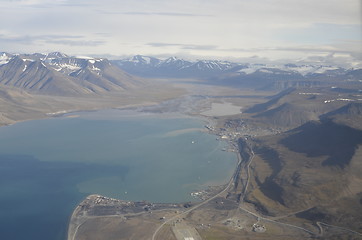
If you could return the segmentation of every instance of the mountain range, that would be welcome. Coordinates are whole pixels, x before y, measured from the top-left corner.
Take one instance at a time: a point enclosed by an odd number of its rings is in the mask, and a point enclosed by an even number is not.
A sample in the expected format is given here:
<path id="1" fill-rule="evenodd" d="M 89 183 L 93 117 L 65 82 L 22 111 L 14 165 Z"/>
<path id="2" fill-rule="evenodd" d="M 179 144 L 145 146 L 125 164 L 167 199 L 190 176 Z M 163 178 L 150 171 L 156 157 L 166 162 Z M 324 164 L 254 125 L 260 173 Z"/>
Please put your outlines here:
<path id="1" fill-rule="evenodd" d="M 326 65 L 298 64 L 262 64 L 240 63 L 216 60 L 207 60 L 189 61 L 173 57 L 162 60 L 154 57 L 137 55 L 130 58 L 119 60 L 113 60 L 112 62 L 128 73 L 144 77 L 179 78 L 195 78 L 202 79 L 209 84 L 225 85 L 229 86 L 250 88 L 264 90 L 281 90 L 293 87 L 302 87 L 323 86 L 327 84 L 335 83 L 339 85 L 342 83 L 354 84 L 359 82 L 362 78 L 362 69 L 348 69 L 337 66 Z"/>
<path id="2" fill-rule="evenodd" d="M 29 92 L 35 93 L 66 96 L 70 95 L 89 94 L 95 93 L 100 94 L 106 92 L 123 91 L 137 86 L 143 83 L 141 79 L 133 76 L 121 70 L 106 59 L 99 58 L 79 57 L 71 57 L 58 52 L 47 54 L 27 54 L 13 55 L 6 53 L 0 53 L 0 84 L 25 90 Z"/>
<path id="3" fill-rule="evenodd" d="M 280 65 L 239 63 L 216 60 L 207 60 L 189 61 L 173 57 L 165 59 L 138 55 L 131 58 L 116 60 L 108 60 L 104 58 L 96 58 L 77 56 L 69 56 L 63 53 L 57 52 L 46 54 L 37 53 L 31 54 L 11 54 L 3 52 L 0 56 L 0 84 L 21 89 L 35 93 L 57 95 L 102 94 L 108 92 L 118 92 L 134 88 L 145 83 L 145 78 L 173 78 L 180 79 L 184 78 L 201 79 L 205 84 L 221 85 L 262 90 L 281 90 L 293 87 L 309 87 L 322 86 L 334 84 L 340 86 L 361 84 L 362 69 L 347 69 L 337 66 L 284 64 Z"/>
<path id="4" fill-rule="evenodd" d="M 229 70 L 239 65 L 238 64 L 225 61 L 213 60 L 201 60 L 194 62 L 181 59 L 176 57 L 172 57 L 162 60 L 154 57 L 150 57 L 146 56 L 136 55 L 131 58 L 119 60 L 112 61 L 122 69 L 133 74 L 145 77 L 173 77 L 177 78 L 190 77 L 194 78 L 195 77 L 211 77 L 220 74 Z"/>

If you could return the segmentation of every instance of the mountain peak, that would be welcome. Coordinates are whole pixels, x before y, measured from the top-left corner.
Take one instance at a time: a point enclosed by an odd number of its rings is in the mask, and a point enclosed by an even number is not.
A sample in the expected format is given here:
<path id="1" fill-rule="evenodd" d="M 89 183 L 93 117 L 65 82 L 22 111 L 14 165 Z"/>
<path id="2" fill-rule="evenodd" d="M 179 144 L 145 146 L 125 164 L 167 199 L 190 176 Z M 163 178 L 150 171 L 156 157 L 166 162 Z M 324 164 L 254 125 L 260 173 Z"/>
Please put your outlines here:
<path id="1" fill-rule="evenodd" d="M 79 55 L 80 56 L 76 56 L 73 58 L 88 60 L 92 60 L 96 59 L 92 57 Z"/>
<path id="2" fill-rule="evenodd" d="M 46 56 L 46 58 L 66 58 L 69 56 L 65 54 L 60 52 L 50 52 L 52 53 L 48 53 Z"/>
<path id="3" fill-rule="evenodd" d="M 342 79 L 346 78 L 345 74 L 349 74 L 351 80 L 356 81 L 360 79 L 361 73 L 358 71 L 351 71 L 346 69 L 333 66 L 309 65 L 302 63 L 271 64 L 245 63 L 240 63 L 216 60 L 199 60 L 191 61 L 173 56 L 165 59 L 159 59 L 155 57 L 137 55 L 130 58 L 111 61 L 123 70 L 129 73 L 145 77 L 199 78 L 206 79 L 210 77 L 219 81 L 223 81 L 224 85 L 229 80 L 231 85 L 238 84 L 253 85 L 258 84 L 262 87 L 281 89 L 285 89 L 289 87 L 300 86 L 306 86 L 312 84 L 317 85 L 320 80 L 324 82 L 324 77 L 334 80 Z M 316 80 L 312 82 L 307 82 L 307 80 Z M 256 82 L 251 79 L 258 79 Z"/>
<path id="4" fill-rule="evenodd" d="M 165 60 L 164 59 L 164 63 L 171 63 L 177 61 L 178 59 L 178 58 L 173 56 L 171 57 L 170 57 Z"/>
<path id="5" fill-rule="evenodd" d="M 8 63 L 12 57 L 12 55 L 5 52 L 0 52 L 0 66 Z"/>
<path id="6" fill-rule="evenodd" d="M 153 64 L 153 62 L 157 61 L 157 59 L 152 57 L 140 55 L 136 55 L 132 57 L 129 61 L 134 63 L 141 64 Z"/>
<path id="7" fill-rule="evenodd" d="M 71 95 L 88 94 L 110 92 L 110 91 L 117 92 L 137 87 L 143 82 L 126 73 L 114 65 L 106 59 L 85 57 L 69 57 L 68 55 L 58 52 L 54 52 L 46 55 L 42 54 L 22 54 L 10 56 L 0 53 L 0 70 L 0 84 L 23 89 L 30 92 L 55 95 Z"/>

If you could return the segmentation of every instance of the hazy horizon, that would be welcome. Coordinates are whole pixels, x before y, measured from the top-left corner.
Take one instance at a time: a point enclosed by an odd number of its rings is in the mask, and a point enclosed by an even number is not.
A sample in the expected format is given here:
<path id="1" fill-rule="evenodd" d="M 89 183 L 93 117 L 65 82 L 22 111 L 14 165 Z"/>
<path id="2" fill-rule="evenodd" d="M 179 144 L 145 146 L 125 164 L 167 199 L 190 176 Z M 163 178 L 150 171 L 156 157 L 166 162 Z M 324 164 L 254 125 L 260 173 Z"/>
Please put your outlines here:
<path id="1" fill-rule="evenodd" d="M 0 20 L 4 23 L 0 28 L 0 37 L 1 51 L 16 53 L 49 52 L 58 51 L 71 55 L 103 56 L 109 58 L 116 58 L 140 54 L 158 57 L 176 56 L 188 59 L 220 59 L 224 60 L 265 62 L 272 61 L 308 61 L 315 62 L 360 64 L 362 59 L 361 0 L 333 1 L 285 1 L 281 0 L 243 1 L 230 0 L 224 1 L 163 1 L 159 0 L 123 1 L 108 0 L 100 2 L 95 1 L 45 0 L 1 0 Z"/>

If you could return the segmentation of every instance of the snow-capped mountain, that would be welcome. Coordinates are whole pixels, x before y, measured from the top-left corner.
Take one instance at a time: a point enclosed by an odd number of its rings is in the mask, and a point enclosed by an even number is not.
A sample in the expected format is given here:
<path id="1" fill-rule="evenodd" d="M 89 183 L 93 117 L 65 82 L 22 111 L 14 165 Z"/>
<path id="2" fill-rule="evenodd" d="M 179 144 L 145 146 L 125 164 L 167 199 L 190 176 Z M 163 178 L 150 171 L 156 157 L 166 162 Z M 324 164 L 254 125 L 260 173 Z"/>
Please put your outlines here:
<path id="1" fill-rule="evenodd" d="M 345 69 L 337 66 L 297 64 L 282 64 L 278 65 L 266 64 L 235 63 L 226 61 L 212 60 L 204 60 L 190 61 L 174 57 L 163 59 L 138 55 L 131 58 L 111 61 L 103 58 L 79 57 L 72 57 L 59 52 L 44 54 L 39 53 L 31 54 L 10 54 L 2 52 L 0 56 L 0 84 L 24 89 L 28 91 L 46 94 L 67 95 L 100 93 L 111 91 L 121 91 L 141 85 L 145 81 L 133 75 L 145 77 L 186 78 L 194 78 L 203 79 L 205 83 L 249 88 L 266 89 L 283 89 L 291 87 L 309 87 L 330 84 L 362 84 L 362 69 Z"/>
<path id="2" fill-rule="evenodd" d="M 146 77 L 188 78 L 197 78 L 205 80 L 209 83 L 240 87 L 249 87 L 263 89 L 283 89 L 291 87 L 306 87 L 319 86 L 334 83 L 340 84 L 344 82 L 350 84 L 359 83 L 362 78 L 362 69 L 346 69 L 341 67 L 335 66 L 316 64 L 296 64 L 292 63 L 284 64 L 262 64 L 238 63 L 215 60 L 208 60 L 188 61 L 174 57 L 171 57 L 164 60 L 152 57 L 138 55 L 132 58 L 112 61 L 118 66 L 125 71 L 135 75 Z"/>
<path id="3" fill-rule="evenodd" d="M 201 71 L 225 71 L 232 68 L 236 66 L 236 64 L 229 62 L 225 61 L 213 60 L 199 60 L 191 66 Z"/>
<path id="4" fill-rule="evenodd" d="M 156 58 L 152 57 L 148 57 L 139 55 L 137 55 L 133 57 L 128 61 L 127 62 L 131 63 L 137 66 L 157 66 L 160 62 L 160 60 Z"/>
<path id="5" fill-rule="evenodd" d="M 0 66 L 8 63 L 9 61 L 12 57 L 12 55 L 5 52 L 0 52 Z"/>
<path id="6" fill-rule="evenodd" d="M 128 59 L 114 60 L 113 62 L 122 69 L 129 73 L 146 77 L 166 77 L 181 78 L 188 77 L 208 79 L 213 78 L 249 78 L 264 78 L 283 79 L 287 78 L 294 79 L 305 79 L 327 77 L 335 78 L 336 77 L 348 74 L 351 70 L 335 66 L 296 64 L 281 64 L 277 65 L 267 64 L 263 64 L 235 63 L 226 61 L 212 60 L 207 60 L 189 61 L 173 57 L 162 60 L 154 57 L 151 57 L 138 55 Z"/>
<path id="7" fill-rule="evenodd" d="M 156 67 L 160 69 L 164 69 L 177 71 L 181 71 L 186 68 L 190 67 L 192 64 L 193 63 L 176 57 L 171 57 L 164 60 L 165 61 L 160 61 L 160 62 Z"/>
<path id="8" fill-rule="evenodd" d="M 111 91 L 122 91 L 126 89 L 132 88 L 142 83 L 140 79 L 132 76 L 126 73 L 114 65 L 106 59 L 82 57 L 70 57 L 62 53 L 57 52 L 46 54 L 34 54 L 12 55 L 1 53 L 0 80 L 0 84 L 23 89 L 28 91 L 46 94 L 64 95 L 85 94 L 99 93 Z"/>
<path id="9" fill-rule="evenodd" d="M 128 59 L 116 60 L 112 61 L 117 64 L 120 68 L 130 73 L 146 77 L 174 77 L 178 78 L 183 77 L 210 77 L 223 72 L 237 65 L 232 63 L 224 61 L 212 60 L 201 60 L 193 62 L 177 58 L 178 57 L 172 57 L 162 60 L 157 58 L 145 56 L 138 55 Z"/>
<path id="10" fill-rule="evenodd" d="M 252 74 L 258 72 L 273 74 L 284 74 L 288 75 L 299 74 L 305 76 L 316 74 L 327 74 L 336 75 L 345 73 L 347 70 L 340 67 L 335 66 L 315 65 L 304 65 L 306 64 L 301 65 L 291 64 L 277 65 L 255 64 L 247 64 L 237 72 L 245 74 Z"/>
<path id="11" fill-rule="evenodd" d="M 48 53 L 43 60 L 50 59 L 55 59 L 64 58 L 68 58 L 69 56 L 63 53 L 59 52 L 50 52 L 52 53 Z"/>

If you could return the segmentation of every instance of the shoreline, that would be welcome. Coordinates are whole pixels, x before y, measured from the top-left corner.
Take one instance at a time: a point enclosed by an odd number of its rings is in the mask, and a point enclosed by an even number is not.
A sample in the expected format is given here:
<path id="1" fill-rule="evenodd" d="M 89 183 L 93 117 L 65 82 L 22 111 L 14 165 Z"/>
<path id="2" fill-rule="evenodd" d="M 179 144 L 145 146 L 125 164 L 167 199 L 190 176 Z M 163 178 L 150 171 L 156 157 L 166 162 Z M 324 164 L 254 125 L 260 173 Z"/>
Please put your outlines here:
<path id="1" fill-rule="evenodd" d="M 205 204 L 220 195 L 225 193 L 229 189 L 232 184 L 235 175 L 238 170 L 238 167 L 240 163 L 239 153 L 238 151 L 233 153 L 236 155 L 235 164 L 229 177 L 225 183 L 219 184 L 213 184 L 205 186 L 205 188 L 201 190 L 194 190 L 189 194 L 196 199 L 189 202 L 166 203 L 162 202 L 153 202 L 150 204 L 161 205 L 171 205 L 173 206 L 181 204 L 181 205 L 190 204 L 191 208 L 185 212 L 181 212 L 180 214 L 183 214 Z M 92 219 L 92 216 L 82 215 L 82 218 L 77 218 L 77 214 L 82 211 L 82 204 L 86 201 L 93 197 L 97 197 L 108 198 L 107 196 L 103 196 L 95 193 L 89 195 L 79 203 L 74 209 L 69 219 L 68 223 L 67 240 L 74 240 L 77 232 L 80 226 L 85 223 L 88 219 Z M 215 124 L 215 120 L 210 117 L 205 116 L 201 115 L 197 116 L 196 115 L 180 114 L 192 118 L 196 118 L 209 125 Z M 224 141 L 228 146 L 233 147 L 238 143 L 234 140 L 230 140 L 228 141 Z M 211 135 L 218 136 L 216 133 L 205 128 L 204 131 Z M 160 211 L 166 211 L 169 209 L 165 207 L 163 210 L 161 207 Z M 137 203 L 137 201 L 127 201 L 129 203 Z M 199 194 L 193 195 L 195 193 L 203 192 L 202 194 L 198 195 Z M 119 201 L 125 201 L 121 199 L 116 199 Z M 141 214 L 145 214 L 148 212 L 143 212 Z M 157 115 L 160 113 L 153 113 Z M 105 214 L 104 217 L 108 217 Z M 119 217 L 123 217 L 120 214 Z M 97 217 L 103 217 L 102 215 Z"/>
<path id="2" fill-rule="evenodd" d="M 191 200 L 190 204 L 195 207 L 205 203 L 219 195 L 224 192 L 228 189 L 237 170 L 239 163 L 239 153 L 234 151 L 235 157 L 235 165 L 233 168 L 229 178 L 224 183 L 220 184 L 211 184 L 206 186 L 202 189 L 196 189 L 189 193 L 196 200 Z M 68 224 L 68 229 L 66 235 L 68 240 L 74 240 L 75 235 L 79 227 L 90 218 L 84 215 L 80 220 L 76 216 L 81 210 L 81 204 L 88 199 L 93 196 L 99 196 L 107 198 L 107 196 L 102 196 L 96 193 L 94 193 L 89 195 L 79 203 L 74 209 L 69 219 Z M 213 119 L 213 117 L 201 115 L 180 113 L 178 112 L 176 113 L 171 113 L 171 115 L 178 115 L 189 118 L 193 119 L 197 119 L 205 123 L 204 128 L 198 129 L 211 135 L 218 136 L 215 132 L 211 131 L 205 127 L 206 125 L 216 127 L 217 123 L 217 120 Z M 233 140 L 224 141 L 228 147 L 233 147 L 238 143 Z M 186 202 L 170 203 L 156 202 L 154 204 L 170 204 L 174 205 L 179 204 L 189 204 Z M 158 113 L 153 112 L 152 114 L 159 115 L 168 114 L 170 113 Z M 137 111 L 137 108 L 127 108 L 140 113 L 143 111 Z M 202 192 L 204 193 L 200 195 L 192 195 L 195 193 L 199 193 Z M 128 201 L 132 203 L 136 203 L 136 201 Z M 121 110 L 127 110 L 125 109 L 118 109 Z M 125 201 L 121 199 L 117 200 Z"/>
<path id="3" fill-rule="evenodd" d="M 117 107 L 111 107 L 113 106 L 107 107 L 102 107 L 91 109 L 84 109 L 64 110 L 60 110 L 56 112 L 48 113 L 42 113 L 42 115 L 41 116 L 27 119 L 19 120 L 11 120 L 14 122 L 10 123 L 4 123 L 0 122 L 0 127 L 3 127 L 15 125 L 15 124 L 23 122 L 41 120 L 62 117 L 68 114 L 86 112 L 95 112 L 105 110 L 117 109 L 121 110 L 134 109 L 141 107 L 146 107 L 158 105 L 160 103 L 142 103 L 140 104 L 133 104 Z"/>
<path id="4" fill-rule="evenodd" d="M 41 120 L 46 119 L 66 117 L 66 115 L 69 115 L 82 112 L 95 112 L 105 110 L 113 110 L 111 109 L 120 110 L 131 110 L 139 113 L 143 113 L 143 109 L 152 106 L 156 106 L 161 103 L 148 103 L 150 102 L 142 104 L 132 104 L 119 107 L 103 107 L 91 109 L 81 109 L 63 110 L 59 111 L 49 114 L 44 114 L 43 116 L 29 119 L 21 120 L 14 121 L 13 123 L 0 125 L 0 127 L 14 125 L 18 123 L 30 121 Z M 167 112 L 161 113 L 155 112 L 151 112 L 153 115 L 161 117 L 183 117 L 200 120 L 205 125 L 216 126 L 218 120 L 211 116 L 207 116 L 199 114 L 193 114 L 180 112 Z M 79 224 L 75 222 L 73 224 L 71 220 L 74 220 L 76 212 L 80 210 L 79 203 L 78 203 L 69 218 L 67 222 L 65 236 L 69 236 L 69 231 L 74 231 L 74 224 Z M 220 186 L 225 186 L 226 184 L 219 185 L 219 184 L 206 185 L 204 189 L 213 188 L 215 193 Z M 198 129 L 211 135 L 218 136 L 214 132 L 209 130 L 205 128 Z M 195 197 L 195 200 L 190 201 L 194 204 L 200 202 Z M 200 190 L 196 189 L 195 191 L 190 192 L 190 194 Z M 226 141 L 227 145 L 230 146 L 230 142 Z M 235 170 L 235 166 L 232 171 L 234 174 Z M 87 198 L 90 196 L 95 195 L 93 194 L 87 196 Z M 237 157 L 236 159 L 236 167 L 237 165 Z M 75 226 L 78 227 L 82 224 Z"/>

